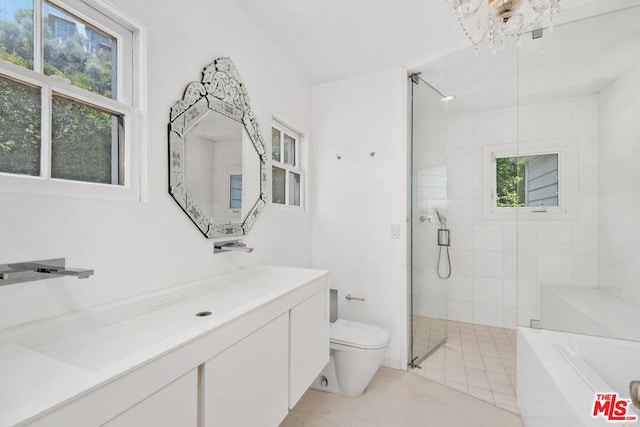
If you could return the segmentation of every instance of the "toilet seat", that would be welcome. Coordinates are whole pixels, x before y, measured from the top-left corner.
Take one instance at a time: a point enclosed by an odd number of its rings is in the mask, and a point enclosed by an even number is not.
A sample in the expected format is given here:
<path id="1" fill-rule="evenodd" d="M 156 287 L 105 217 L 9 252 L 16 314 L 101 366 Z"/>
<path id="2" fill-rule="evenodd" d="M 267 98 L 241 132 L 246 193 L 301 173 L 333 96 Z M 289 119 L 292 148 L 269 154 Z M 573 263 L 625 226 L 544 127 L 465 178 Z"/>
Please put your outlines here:
<path id="1" fill-rule="evenodd" d="M 342 319 L 338 319 L 330 326 L 330 342 L 336 344 L 357 348 L 369 350 L 384 348 L 389 344 L 389 334 L 383 329 L 376 326 Z"/>

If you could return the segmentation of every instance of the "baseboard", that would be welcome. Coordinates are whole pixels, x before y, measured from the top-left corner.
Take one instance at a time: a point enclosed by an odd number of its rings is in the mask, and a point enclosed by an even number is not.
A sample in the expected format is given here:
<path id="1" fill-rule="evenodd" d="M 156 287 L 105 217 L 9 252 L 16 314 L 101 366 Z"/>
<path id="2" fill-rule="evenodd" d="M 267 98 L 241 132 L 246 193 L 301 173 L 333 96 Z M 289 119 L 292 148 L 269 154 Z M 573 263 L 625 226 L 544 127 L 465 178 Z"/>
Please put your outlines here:
<path id="1" fill-rule="evenodd" d="M 382 363 L 382 367 L 383 366 L 394 369 L 401 370 L 407 370 L 407 364 L 403 362 L 401 358 L 397 356 L 391 356 L 393 355 L 385 357 L 385 358 Z"/>

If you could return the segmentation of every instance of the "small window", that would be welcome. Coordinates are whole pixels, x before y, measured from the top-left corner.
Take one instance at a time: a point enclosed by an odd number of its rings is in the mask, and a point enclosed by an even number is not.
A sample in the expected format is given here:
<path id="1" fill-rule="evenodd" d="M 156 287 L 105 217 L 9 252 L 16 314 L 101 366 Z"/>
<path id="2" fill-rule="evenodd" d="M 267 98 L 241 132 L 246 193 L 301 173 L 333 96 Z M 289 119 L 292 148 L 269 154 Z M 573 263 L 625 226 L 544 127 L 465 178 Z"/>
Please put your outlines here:
<path id="1" fill-rule="evenodd" d="M 496 207 L 559 207 L 559 186 L 558 163 L 558 153 L 548 154 L 496 158 Z"/>
<path id="2" fill-rule="evenodd" d="M 530 220 L 562 220 L 574 218 L 577 213 L 578 181 L 577 176 L 578 165 L 577 140 L 573 138 L 568 139 L 522 142 L 514 144 L 487 145 L 483 147 L 483 168 L 482 201 L 484 219 L 508 220 L 513 219 Z"/>
<path id="3" fill-rule="evenodd" d="M 302 206 L 303 180 L 303 171 L 301 167 L 301 135 L 297 132 L 279 122 L 274 120 L 272 127 L 272 203 L 281 205 L 294 206 Z"/>
<path id="4" fill-rule="evenodd" d="M 108 6 L 98 10 L 79 0 L 56 1 L 30 0 L 11 1 L 11 7 L 0 9 L 0 109 L 3 113 L 0 119 L 0 172 L 3 190 L 11 186 L 6 183 L 21 176 L 37 177 L 47 182 L 66 181 L 105 184 L 116 187 L 133 187 L 135 170 L 132 145 L 136 128 L 137 106 L 133 101 L 141 95 L 133 91 L 138 88 L 134 64 L 139 28 L 129 22 L 121 22 L 120 15 L 107 16 Z"/>

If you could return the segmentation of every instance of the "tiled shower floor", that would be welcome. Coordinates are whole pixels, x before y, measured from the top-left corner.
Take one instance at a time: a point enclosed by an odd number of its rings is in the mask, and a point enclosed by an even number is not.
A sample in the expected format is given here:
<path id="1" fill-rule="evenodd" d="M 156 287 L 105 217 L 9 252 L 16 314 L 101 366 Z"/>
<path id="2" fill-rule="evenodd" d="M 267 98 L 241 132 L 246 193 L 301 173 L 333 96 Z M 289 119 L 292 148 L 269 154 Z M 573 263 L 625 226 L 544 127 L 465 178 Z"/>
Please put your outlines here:
<path id="1" fill-rule="evenodd" d="M 516 331 L 512 330 L 450 321 L 445 321 L 448 336 L 445 345 L 439 348 L 420 364 L 420 368 L 409 369 L 414 373 L 470 395 L 507 410 L 518 413 L 516 398 Z M 429 344 L 418 342 L 420 337 L 429 337 L 436 340 L 443 330 L 442 324 L 430 331 L 420 331 L 420 323 L 417 323 L 416 337 L 418 346 L 424 347 Z"/>

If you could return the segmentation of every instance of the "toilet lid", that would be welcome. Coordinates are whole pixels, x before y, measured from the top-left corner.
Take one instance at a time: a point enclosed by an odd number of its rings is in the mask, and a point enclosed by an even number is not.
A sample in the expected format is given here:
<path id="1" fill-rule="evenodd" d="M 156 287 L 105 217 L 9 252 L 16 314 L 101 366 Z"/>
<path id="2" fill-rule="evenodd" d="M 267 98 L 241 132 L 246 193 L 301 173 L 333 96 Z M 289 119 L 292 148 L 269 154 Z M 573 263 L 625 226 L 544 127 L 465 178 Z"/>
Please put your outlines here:
<path id="1" fill-rule="evenodd" d="M 389 342 L 389 334 L 383 329 L 373 325 L 339 319 L 330 326 L 330 342 L 365 349 L 376 349 L 386 347 Z"/>

